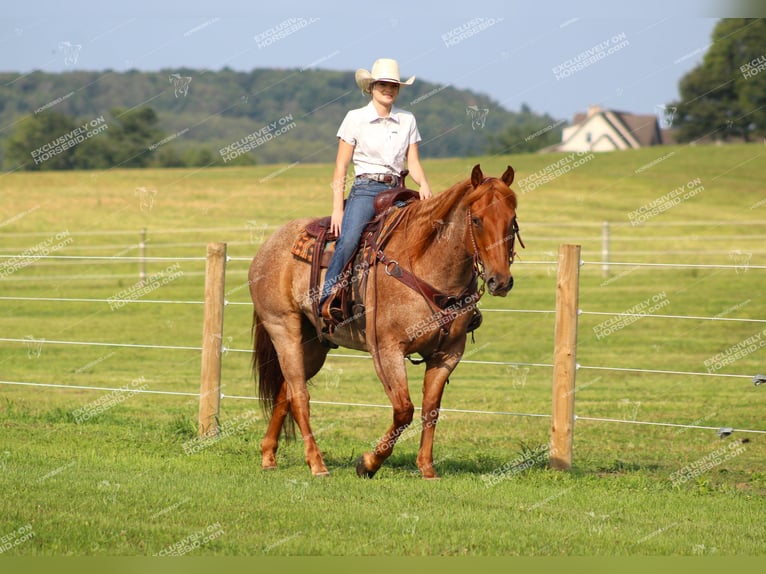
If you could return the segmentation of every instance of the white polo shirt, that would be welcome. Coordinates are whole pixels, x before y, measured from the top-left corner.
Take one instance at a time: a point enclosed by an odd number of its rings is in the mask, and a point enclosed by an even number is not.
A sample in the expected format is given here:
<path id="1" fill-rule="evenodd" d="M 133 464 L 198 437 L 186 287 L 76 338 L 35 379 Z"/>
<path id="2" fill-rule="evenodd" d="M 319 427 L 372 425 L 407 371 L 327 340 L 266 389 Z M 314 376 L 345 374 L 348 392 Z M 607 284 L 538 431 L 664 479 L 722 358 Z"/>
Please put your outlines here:
<path id="1" fill-rule="evenodd" d="M 388 117 L 379 117 L 372 101 L 366 107 L 348 111 L 336 135 L 354 147 L 353 162 L 356 175 L 371 173 L 378 174 L 398 174 L 404 169 L 407 152 L 409 145 L 421 141 L 421 137 L 418 131 L 415 118 L 412 113 L 393 107 Z"/>

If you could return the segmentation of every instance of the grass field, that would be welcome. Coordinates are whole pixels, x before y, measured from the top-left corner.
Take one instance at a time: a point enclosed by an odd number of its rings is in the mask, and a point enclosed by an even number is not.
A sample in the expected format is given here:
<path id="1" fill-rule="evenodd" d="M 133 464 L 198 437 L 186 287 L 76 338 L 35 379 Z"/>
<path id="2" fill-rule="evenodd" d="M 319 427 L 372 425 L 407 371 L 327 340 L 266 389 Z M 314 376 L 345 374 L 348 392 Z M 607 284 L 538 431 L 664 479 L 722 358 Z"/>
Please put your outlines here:
<path id="1" fill-rule="evenodd" d="M 564 154 L 425 161 L 432 188 L 439 191 L 462 179 L 480 162 L 486 175 L 500 175 L 508 163 L 516 167 L 520 226 L 527 246 L 514 270 L 515 287 L 506 299 L 483 297 L 484 321 L 445 392 L 434 455 L 441 482 L 423 482 L 414 471 L 419 434 L 407 434 L 372 482 L 356 478 L 353 462 L 388 427 L 391 409 L 326 403 L 388 404 L 369 359 L 349 350 L 334 350 L 312 386 L 312 425 L 332 475 L 327 479 L 311 479 L 300 443 L 281 444 L 276 472 L 261 472 L 259 446 L 265 427 L 249 370 L 251 310 L 246 280 L 248 261 L 267 235 L 290 218 L 329 213 L 331 165 L 302 165 L 196 170 L 148 170 L 1 175 L 0 254 L 26 257 L 0 260 L 0 377 L 2 381 L 149 391 L 140 393 L 0 384 L 0 550 L 3 555 L 437 555 L 586 556 L 763 554 L 766 549 L 766 435 L 744 430 L 765 430 L 766 386 L 754 386 L 750 377 L 766 371 L 766 329 L 763 291 L 766 226 L 766 146 L 741 145 L 717 147 L 674 147 L 595 155 L 556 179 L 530 189 Z M 574 467 L 570 473 L 546 470 L 544 450 L 549 438 L 556 254 L 560 243 L 582 244 L 578 362 Z M 219 441 L 193 451 L 198 402 L 205 244 L 225 240 L 228 254 L 221 424 L 230 431 Z M 161 279 L 162 287 L 137 295 L 141 303 L 114 304 L 138 282 L 139 262 L 130 260 L 39 259 L 37 255 L 137 256 L 141 229 L 146 229 L 146 256 L 169 258 L 146 263 L 146 272 Z M 602 271 L 602 224 L 610 226 L 609 275 Z M 607 333 L 611 314 L 646 311 Z M 419 405 L 421 367 L 409 367 L 413 401 Z M 636 267 L 636 262 L 719 265 L 724 267 Z M 711 367 L 727 377 L 646 372 L 651 370 L 707 373 Z M 536 464 L 519 473 L 512 466 L 532 455 Z M 712 428 L 650 426 L 638 422 L 672 423 Z M 722 439 L 715 429 L 739 429 Z M 657 314 L 718 320 L 652 317 Z"/>

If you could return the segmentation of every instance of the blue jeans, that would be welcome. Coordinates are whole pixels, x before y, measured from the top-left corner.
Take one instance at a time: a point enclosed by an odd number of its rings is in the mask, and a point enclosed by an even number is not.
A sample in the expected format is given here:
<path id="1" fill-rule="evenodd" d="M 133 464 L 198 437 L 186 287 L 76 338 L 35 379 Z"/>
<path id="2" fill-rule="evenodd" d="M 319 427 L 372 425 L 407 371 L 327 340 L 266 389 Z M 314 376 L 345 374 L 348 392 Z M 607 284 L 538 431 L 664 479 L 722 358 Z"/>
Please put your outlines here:
<path id="1" fill-rule="evenodd" d="M 384 183 L 363 179 L 356 179 L 352 187 L 344 209 L 340 235 L 335 244 L 335 250 L 327 269 L 319 305 L 322 306 L 330 295 L 333 288 L 338 281 L 340 275 L 359 244 L 362 233 L 366 225 L 374 216 L 374 198 L 382 191 L 391 189 L 390 185 Z"/>

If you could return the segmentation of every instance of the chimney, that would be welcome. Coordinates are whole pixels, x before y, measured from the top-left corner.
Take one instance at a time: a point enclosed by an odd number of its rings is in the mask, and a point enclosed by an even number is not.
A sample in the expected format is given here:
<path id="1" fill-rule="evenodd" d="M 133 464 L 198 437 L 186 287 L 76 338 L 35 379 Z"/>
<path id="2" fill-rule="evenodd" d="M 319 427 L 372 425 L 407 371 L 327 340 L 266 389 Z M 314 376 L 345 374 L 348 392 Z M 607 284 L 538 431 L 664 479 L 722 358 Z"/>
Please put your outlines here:
<path id="1" fill-rule="evenodd" d="M 602 112 L 602 110 L 601 106 L 597 104 L 592 104 L 594 105 L 589 105 L 587 112 L 587 117 L 589 118 L 594 115 L 598 113 Z"/>

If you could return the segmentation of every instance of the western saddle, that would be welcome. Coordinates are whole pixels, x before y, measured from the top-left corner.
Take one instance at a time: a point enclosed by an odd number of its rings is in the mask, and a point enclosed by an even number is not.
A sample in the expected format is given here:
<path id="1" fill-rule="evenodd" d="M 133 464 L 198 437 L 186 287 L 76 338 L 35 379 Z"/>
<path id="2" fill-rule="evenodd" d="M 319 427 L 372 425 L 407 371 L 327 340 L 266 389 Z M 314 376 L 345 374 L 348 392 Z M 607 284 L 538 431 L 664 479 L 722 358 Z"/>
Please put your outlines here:
<path id="1" fill-rule="evenodd" d="M 309 222 L 296 239 L 291 254 L 311 264 L 308 295 L 316 321 L 319 338 L 330 346 L 335 347 L 325 336 L 332 333 L 336 327 L 345 325 L 365 314 L 365 308 L 363 299 L 369 269 L 378 263 L 385 264 L 387 273 L 422 295 L 434 311 L 442 315 L 439 322 L 441 337 L 447 334 L 455 317 L 454 308 L 456 302 L 460 305 L 467 304 L 475 308 L 468 332 L 473 332 L 481 323 L 481 315 L 475 305 L 480 295 L 476 271 L 467 289 L 457 297 L 443 293 L 386 257 L 383 249 L 391 233 L 401 221 L 405 212 L 402 208 L 419 199 L 419 192 L 404 187 L 404 179 L 408 172 L 404 170 L 399 179 L 399 186 L 379 193 L 374 200 L 375 216 L 365 227 L 360 244 L 340 275 L 351 280 L 337 282 L 328 302 L 333 310 L 332 318 L 322 317 L 319 302 L 322 290 L 321 270 L 328 267 L 337 237 L 330 229 L 331 216 L 316 219 Z"/>

